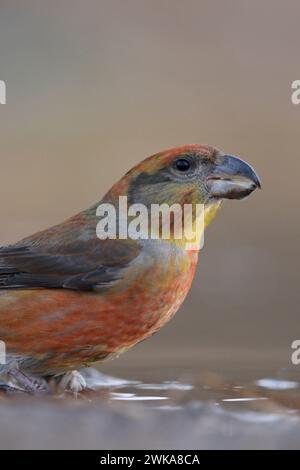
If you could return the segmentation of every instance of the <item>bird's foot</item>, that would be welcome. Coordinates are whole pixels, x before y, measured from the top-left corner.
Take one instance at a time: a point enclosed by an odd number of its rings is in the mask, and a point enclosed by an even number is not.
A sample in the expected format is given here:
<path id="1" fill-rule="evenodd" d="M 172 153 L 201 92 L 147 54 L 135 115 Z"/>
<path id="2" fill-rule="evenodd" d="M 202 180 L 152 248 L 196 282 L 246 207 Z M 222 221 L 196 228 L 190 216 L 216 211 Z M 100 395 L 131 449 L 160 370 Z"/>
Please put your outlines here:
<path id="1" fill-rule="evenodd" d="M 12 384 L 8 384 L 9 389 L 15 389 L 23 391 L 31 394 L 35 394 L 48 391 L 48 387 L 47 383 L 44 379 L 30 376 L 26 374 L 18 368 L 12 368 L 7 371 L 7 376 L 12 380 Z"/>
<path id="2" fill-rule="evenodd" d="M 11 393 L 27 393 L 27 392 L 20 388 L 6 383 L 2 383 L 1 381 L 0 386 L 0 392 Z"/>
<path id="3" fill-rule="evenodd" d="M 75 370 L 65 373 L 59 382 L 58 387 L 57 386 L 58 391 L 63 392 L 67 391 L 71 392 L 76 396 L 81 392 L 87 388 L 87 386 L 86 382 L 84 378 L 77 370 Z"/>

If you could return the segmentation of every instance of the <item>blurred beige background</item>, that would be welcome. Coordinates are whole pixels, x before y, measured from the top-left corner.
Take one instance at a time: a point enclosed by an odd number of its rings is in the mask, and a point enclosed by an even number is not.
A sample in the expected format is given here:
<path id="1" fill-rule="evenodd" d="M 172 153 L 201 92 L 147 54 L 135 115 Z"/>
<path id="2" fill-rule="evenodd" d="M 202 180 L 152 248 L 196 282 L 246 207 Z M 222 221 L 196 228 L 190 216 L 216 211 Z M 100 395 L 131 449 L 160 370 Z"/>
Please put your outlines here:
<path id="1" fill-rule="evenodd" d="M 0 188 L 1 243 L 8 243 L 60 221 L 96 201 L 127 170 L 143 158 L 162 149 L 186 143 L 209 143 L 242 157 L 253 165 L 263 180 L 263 190 L 242 202 L 226 203 L 221 213 L 208 230 L 196 280 L 184 307 L 164 330 L 117 361 L 119 368 L 143 361 L 146 368 L 168 360 L 198 363 L 211 356 L 224 364 L 249 353 L 256 365 L 273 357 L 283 367 L 290 367 L 291 342 L 300 337 L 299 313 L 299 192 L 300 157 L 299 150 L 300 108 L 291 103 L 291 82 L 300 78 L 299 59 L 299 25 L 300 5 L 298 1 L 259 0 L 86 0 L 34 1 L 0 0 L 0 78 L 7 84 L 7 104 L 0 106 L 1 169 Z"/>

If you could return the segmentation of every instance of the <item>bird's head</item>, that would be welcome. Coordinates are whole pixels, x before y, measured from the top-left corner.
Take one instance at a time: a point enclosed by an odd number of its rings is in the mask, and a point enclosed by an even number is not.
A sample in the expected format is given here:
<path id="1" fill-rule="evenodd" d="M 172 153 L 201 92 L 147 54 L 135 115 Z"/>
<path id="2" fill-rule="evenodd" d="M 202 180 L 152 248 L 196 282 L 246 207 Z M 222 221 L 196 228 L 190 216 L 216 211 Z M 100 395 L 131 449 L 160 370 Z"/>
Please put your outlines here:
<path id="1" fill-rule="evenodd" d="M 129 171 L 111 190 L 110 196 L 127 195 L 129 204 L 139 203 L 148 207 L 152 204 L 166 204 L 170 206 L 174 204 L 202 204 L 205 208 L 205 226 L 211 221 L 224 199 L 243 199 L 260 186 L 260 180 L 251 166 L 242 160 L 232 155 L 227 154 L 211 146 L 194 144 L 175 148 L 161 152 L 146 159 Z"/>
<path id="2" fill-rule="evenodd" d="M 161 152 L 148 158 L 129 171 L 126 176 L 130 179 L 129 191 L 132 202 L 145 202 L 158 203 L 167 202 L 171 204 L 176 202 L 209 204 L 221 199 L 241 199 L 247 196 L 258 187 L 260 187 L 260 180 L 251 166 L 235 156 L 227 154 L 211 146 L 194 144 L 175 148 Z"/>

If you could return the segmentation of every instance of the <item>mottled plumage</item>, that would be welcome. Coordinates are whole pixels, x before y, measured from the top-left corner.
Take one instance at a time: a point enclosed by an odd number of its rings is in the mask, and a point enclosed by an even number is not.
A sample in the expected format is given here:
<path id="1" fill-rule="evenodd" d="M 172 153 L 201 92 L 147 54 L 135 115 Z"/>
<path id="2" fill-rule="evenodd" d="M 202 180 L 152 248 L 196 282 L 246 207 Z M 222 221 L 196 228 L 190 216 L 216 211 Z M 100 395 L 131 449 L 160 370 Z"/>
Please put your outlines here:
<path id="1" fill-rule="evenodd" d="M 99 240 L 96 235 L 96 227 L 99 220 L 96 214 L 98 203 L 60 224 L 26 238 L 15 244 L 0 249 L 0 339 L 6 342 L 9 363 L 1 369 L 3 374 L 11 367 L 17 366 L 27 373 L 48 376 L 59 374 L 118 355 L 160 329 L 178 310 L 190 288 L 197 264 L 198 252 L 185 249 L 185 240 L 122 240 Z M 182 204 L 191 203 L 205 203 L 205 216 L 207 225 L 219 209 L 222 198 L 239 199 L 249 194 L 260 184 L 253 170 L 244 162 L 208 146 L 190 145 L 159 153 L 147 159 L 128 172 L 106 195 L 102 201 L 118 205 L 118 197 L 127 195 L 130 203 L 142 203 L 147 207 L 154 203 Z M 177 170 L 178 159 L 188 161 L 188 171 Z"/>

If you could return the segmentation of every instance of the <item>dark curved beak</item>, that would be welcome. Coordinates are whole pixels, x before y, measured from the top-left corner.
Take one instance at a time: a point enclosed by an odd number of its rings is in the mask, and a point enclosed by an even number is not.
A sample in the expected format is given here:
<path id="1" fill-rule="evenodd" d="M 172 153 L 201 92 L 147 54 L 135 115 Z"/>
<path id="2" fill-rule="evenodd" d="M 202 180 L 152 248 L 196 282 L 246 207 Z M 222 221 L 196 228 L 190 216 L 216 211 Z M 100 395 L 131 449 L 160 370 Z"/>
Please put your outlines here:
<path id="1" fill-rule="evenodd" d="M 247 196 L 257 188 L 261 188 L 261 183 L 259 178 L 252 167 L 244 161 L 232 155 L 222 155 L 218 157 L 218 161 L 206 179 L 206 184 L 211 196 L 216 198 L 241 199 Z"/>

